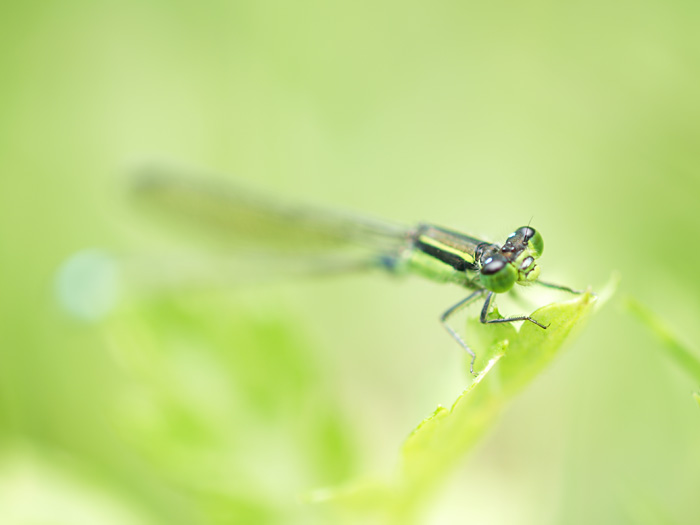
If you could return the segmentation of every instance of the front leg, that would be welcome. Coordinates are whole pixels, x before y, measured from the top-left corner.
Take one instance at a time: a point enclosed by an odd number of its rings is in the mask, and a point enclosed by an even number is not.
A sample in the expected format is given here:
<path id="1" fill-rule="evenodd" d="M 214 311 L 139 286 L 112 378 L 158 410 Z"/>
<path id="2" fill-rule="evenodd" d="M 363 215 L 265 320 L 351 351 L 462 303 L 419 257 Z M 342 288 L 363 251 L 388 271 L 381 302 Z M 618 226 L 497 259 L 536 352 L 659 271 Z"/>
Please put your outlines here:
<path id="1" fill-rule="evenodd" d="M 529 321 L 542 328 L 545 329 L 548 327 L 543 325 L 534 319 L 528 316 L 516 316 L 505 318 L 488 320 L 487 317 L 494 294 L 494 292 L 489 292 L 483 306 L 480 317 L 480 322 L 485 324 L 500 323 L 506 323 L 520 321 Z"/>

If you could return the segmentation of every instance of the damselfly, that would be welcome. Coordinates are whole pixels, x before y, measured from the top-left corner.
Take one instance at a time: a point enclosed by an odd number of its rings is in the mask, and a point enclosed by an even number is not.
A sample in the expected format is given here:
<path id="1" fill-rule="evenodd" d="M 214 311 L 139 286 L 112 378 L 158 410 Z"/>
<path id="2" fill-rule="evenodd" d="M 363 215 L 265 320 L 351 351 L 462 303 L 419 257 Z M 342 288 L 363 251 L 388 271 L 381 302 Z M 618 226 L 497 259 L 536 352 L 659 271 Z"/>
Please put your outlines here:
<path id="1" fill-rule="evenodd" d="M 537 260 L 542 254 L 544 245 L 542 235 L 531 226 L 520 227 L 511 234 L 502 245 L 490 243 L 444 227 L 422 223 L 412 227 L 312 207 L 284 204 L 234 186 L 199 177 L 184 176 L 172 168 L 148 167 L 138 172 L 135 187 L 135 197 L 194 218 L 212 230 L 218 230 L 233 240 L 277 250 L 276 267 L 284 274 L 287 254 L 311 253 L 310 260 L 321 260 L 320 252 L 326 253 L 352 247 L 359 248 L 361 252 L 345 259 L 335 259 L 330 271 L 341 271 L 376 268 L 395 274 L 416 274 L 436 282 L 455 284 L 471 291 L 468 296 L 446 310 L 440 317 L 440 321 L 451 336 L 471 357 L 470 370 L 473 374 L 476 354 L 448 321 L 455 313 L 480 299 L 484 299 L 479 321 L 486 324 L 525 321 L 546 329 L 545 325 L 526 315 L 488 319 L 495 295 L 508 292 L 516 285 L 536 284 L 572 293 L 581 293 L 570 288 L 542 281 Z M 325 264 L 316 264 L 315 268 L 319 271 Z"/>

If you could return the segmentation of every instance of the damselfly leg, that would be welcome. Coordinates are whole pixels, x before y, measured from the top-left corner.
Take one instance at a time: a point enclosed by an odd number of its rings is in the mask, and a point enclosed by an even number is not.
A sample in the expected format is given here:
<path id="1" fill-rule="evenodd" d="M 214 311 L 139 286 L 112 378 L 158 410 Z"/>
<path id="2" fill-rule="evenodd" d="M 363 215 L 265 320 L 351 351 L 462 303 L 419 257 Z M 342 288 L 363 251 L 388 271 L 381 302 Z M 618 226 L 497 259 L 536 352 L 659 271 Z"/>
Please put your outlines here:
<path id="1" fill-rule="evenodd" d="M 468 345 L 455 329 L 450 326 L 448 322 L 449 318 L 488 292 L 482 308 L 479 320 L 484 324 L 507 323 L 521 321 L 528 321 L 546 330 L 547 326 L 528 316 L 516 316 L 499 319 L 486 319 L 494 296 L 494 292 L 490 292 L 484 289 L 479 289 L 474 292 L 445 311 L 440 318 L 441 322 L 448 332 L 459 345 L 471 356 L 470 365 L 470 373 L 476 376 L 473 368 L 476 358 L 476 354 Z"/>
<path id="2" fill-rule="evenodd" d="M 471 356 L 470 367 L 470 373 L 475 376 L 473 366 L 477 355 L 470 348 L 461 336 L 449 325 L 448 321 L 450 317 L 473 302 L 477 299 L 483 296 L 486 291 L 485 289 L 479 289 L 474 292 L 464 299 L 460 301 L 451 307 L 442 314 L 440 320 L 444 327 L 457 343 Z"/>
<path id="3" fill-rule="evenodd" d="M 521 321 L 528 321 L 546 330 L 547 326 L 543 325 L 534 319 L 528 316 L 514 316 L 506 318 L 488 320 L 487 317 L 494 294 L 494 292 L 489 292 L 483 306 L 480 317 L 480 322 L 485 324 L 514 322 Z"/>
<path id="4" fill-rule="evenodd" d="M 545 282 L 537 279 L 536 283 L 544 287 L 570 293 L 577 295 L 583 294 L 585 292 L 578 290 L 572 289 L 572 288 L 552 283 Z"/>

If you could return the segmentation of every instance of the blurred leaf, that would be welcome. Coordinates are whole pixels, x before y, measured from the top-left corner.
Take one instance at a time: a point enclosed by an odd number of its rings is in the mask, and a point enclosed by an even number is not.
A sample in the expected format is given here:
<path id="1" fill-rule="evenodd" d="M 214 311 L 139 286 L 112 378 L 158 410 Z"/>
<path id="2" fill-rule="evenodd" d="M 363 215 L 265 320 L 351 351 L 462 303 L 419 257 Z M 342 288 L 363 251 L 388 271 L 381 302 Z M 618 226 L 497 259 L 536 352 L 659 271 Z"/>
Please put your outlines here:
<path id="1" fill-rule="evenodd" d="M 700 383 L 700 358 L 684 344 L 662 320 L 662 319 L 641 303 L 633 298 L 627 298 L 625 305 L 628 312 L 639 320 L 654 333 L 667 350 L 666 355 L 682 369 L 688 373 L 696 382 Z"/>
<path id="2" fill-rule="evenodd" d="M 313 352 L 292 322 L 274 315 L 256 316 L 224 294 L 161 295 L 127 304 L 106 322 L 113 357 L 124 378 L 108 413 L 116 432 L 131 451 L 173 490 L 184 497 L 198 511 L 209 516 L 209 523 L 281 523 L 293 523 L 294 512 L 307 512 L 293 501 L 298 487 L 324 483 L 332 484 L 353 474 L 356 456 L 352 429 L 340 410 L 324 375 L 319 372 Z"/>
<path id="3" fill-rule="evenodd" d="M 672 513 L 667 505 L 658 496 L 655 492 L 642 485 L 636 479 L 630 479 L 620 489 L 620 500 L 624 509 L 628 522 L 640 525 L 671 525 L 677 523 Z"/>

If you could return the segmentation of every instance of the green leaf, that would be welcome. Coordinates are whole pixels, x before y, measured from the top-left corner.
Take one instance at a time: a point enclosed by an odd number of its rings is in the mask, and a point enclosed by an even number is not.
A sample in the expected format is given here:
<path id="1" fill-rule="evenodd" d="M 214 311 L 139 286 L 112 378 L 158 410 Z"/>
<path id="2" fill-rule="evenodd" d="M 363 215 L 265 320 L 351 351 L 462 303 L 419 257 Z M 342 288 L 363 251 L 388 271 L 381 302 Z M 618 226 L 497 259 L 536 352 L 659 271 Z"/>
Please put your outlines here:
<path id="1" fill-rule="evenodd" d="M 488 362 L 475 380 L 458 398 L 449 411 L 443 409 L 438 418 L 434 415 L 420 424 L 409 437 L 404 446 L 402 456 L 403 504 L 418 500 L 418 496 L 433 486 L 451 470 L 456 461 L 471 449 L 478 439 L 491 425 L 508 401 L 548 365 L 576 329 L 580 328 L 591 313 L 597 300 L 590 292 L 570 301 L 548 305 L 533 312 L 531 316 L 549 328 L 544 330 L 531 323 L 525 323 L 518 332 L 511 324 L 484 325 L 475 320 L 470 320 L 468 330 L 470 341 L 476 341 Z"/>
<path id="2" fill-rule="evenodd" d="M 587 292 L 572 300 L 548 305 L 533 312 L 531 316 L 548 327 L 544 330 L 531 323 L 524 323 L 519 330 L 509 323 L 485 325 L 474 319 L 468 320 L 467 335 L 477 352 L 478 357 L 476 365 L 479 374 L 454 402 L 450 409 L 440 406 L 414 429 L 403 446 L 398 476 L 385 482 L 361 482 L 339 489 L 326 489 L 312 500 L 330 501 L 349 509 L 370 511 L 376 516 L 380 514 L 386 522 L 409 523 L 415 519 L 417 507 L 453 469 L 497 418 L 508 401 L 545 368 L 603 301 L 593 293 Z M 618 280 L 613 279 L 604 294 L 606 298 L 614 293 Z M 499 316 L 497 310 L 491 315 Z"/>

